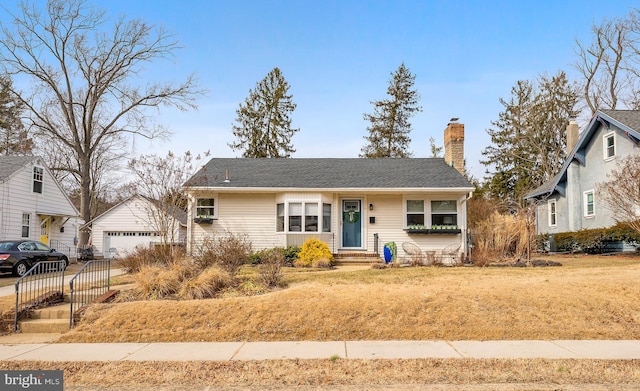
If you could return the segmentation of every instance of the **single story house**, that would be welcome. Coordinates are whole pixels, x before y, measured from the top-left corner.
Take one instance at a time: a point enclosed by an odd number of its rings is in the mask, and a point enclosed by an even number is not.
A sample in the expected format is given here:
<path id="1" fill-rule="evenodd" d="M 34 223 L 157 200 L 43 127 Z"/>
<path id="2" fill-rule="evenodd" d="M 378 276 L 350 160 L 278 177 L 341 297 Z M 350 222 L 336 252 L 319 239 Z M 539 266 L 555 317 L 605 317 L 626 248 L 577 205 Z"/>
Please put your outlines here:
<path id="1" fill-rule="evenodd" d="M 90 221 L 81 228 L 90 232 L 90 245 L 95 248 L 96 255 L 109 259 L 126 254 L 137 247 L 147 247 L 151 245 L 160 244 L 160 232 L 166 230 L 166 237 L 175 244 L 184 244 L 186 237 L 186 212 L 177 217 L 162 217 L 166 211 L 162 211 L 154 201 L 139 195 L 135 195 L 124 200 Z"/>
<path id="2" fill-rule="evenodd" d="M 464 168 L 463 146 L 464 140 L 464 125 L 453 122 L 445 130 L 445 158 L 277 158 L 269 159 L 233 158 L 213 158 L 184 185 L 190 199 L 188 211 L 187 247 L 194 250 L 204 238 L 224 235 L 228 232 L 247 235 L 255 250 L 293 245 L 300 246 L 307 238 L 317 238 L 327 243 L 332 252 L 338 256 L 345 254 L 365 254 L 382 256 L 382 246 L 388 242 L 396 242 L 399 257 L 403 257 L 402 242 L 414 244 L 424 251 L 440 251 L 447 247 L 454 247 L 461 256 L 467 251 L 467 201 L 474 188 L 461 172 Z"/>
<path id="3" fill-rule="evenodd" d="M 607 176 L 618 164 L 621 159 L 632 154 L 640 154 L 640 110 L 598 110 L 583 132 L 579 135 L 577 122 L 572 121 L 567 128 L 567 159 L 560 171 L 553 179 L 526 195 L 525 199 L 536 203 L 536 230 L 538 234 L 549 234 L 551 238 L 557 233 L 570 232 L 587 229 L 610 227 L 616 223 L 606 205 L 598 200 L 596 184 L 608 181 Z M 552 239 L 549 244 L 554 251 Z"/>
<path id="4" fill-rule="evenodd" d="M 78 211 L 41 158 L 33 156 L 0 156 L 0 240 L 30 239 L 39 241 L 64 253 L 70 258 L 76 257 L 76 246 L 78 239 L 78 230 L 81 220 Z"/>

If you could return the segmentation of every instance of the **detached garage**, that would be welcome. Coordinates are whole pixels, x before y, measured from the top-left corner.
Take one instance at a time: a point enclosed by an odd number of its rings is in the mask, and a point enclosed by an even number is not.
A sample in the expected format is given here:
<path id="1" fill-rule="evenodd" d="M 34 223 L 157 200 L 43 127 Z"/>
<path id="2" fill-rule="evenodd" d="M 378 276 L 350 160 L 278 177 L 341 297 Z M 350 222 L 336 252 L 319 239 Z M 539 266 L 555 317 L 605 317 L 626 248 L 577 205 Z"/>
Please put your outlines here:
<path id="1" fill-rule="evenodd" d="M 112 258 L 124 255 L 137 247 L 147 247 L 160 243 L 160 234 L 156 228 L 152 215 L 157 214 L 158 210 L 153 202 L 141 196 L 134 196 L 116 205 L 87 224 L 83 227 L 90 231 L 90 244 L 94 246 L 97 255 L 101 255 L 105 258 Z M 177 219 L 179 221 L 177 232 L 173 235 L 182 243 L 186 237 L 186 226 L 183 219 Z"/>

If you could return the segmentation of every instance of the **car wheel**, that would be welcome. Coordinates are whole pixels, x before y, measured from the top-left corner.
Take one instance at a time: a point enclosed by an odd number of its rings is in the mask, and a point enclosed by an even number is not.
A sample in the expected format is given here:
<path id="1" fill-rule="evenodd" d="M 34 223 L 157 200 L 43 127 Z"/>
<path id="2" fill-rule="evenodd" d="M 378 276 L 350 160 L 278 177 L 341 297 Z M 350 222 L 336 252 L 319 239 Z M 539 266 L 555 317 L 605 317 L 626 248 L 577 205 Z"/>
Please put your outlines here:
<path id="1" fill-rule="evenodd" d="M 14 266 L 14 275 L 18 277 L 21 277 L 26 274 L 28 270 L 28 266 L 25 262 L 21 261 Z"/>
<path id="2" fill-rule="evenodd" d="M 68 261 L 67 258 L 64 257 L 60 259 L 59 262 L 58 270 L 60 271 L 64 271 L 68 265 Z"/>

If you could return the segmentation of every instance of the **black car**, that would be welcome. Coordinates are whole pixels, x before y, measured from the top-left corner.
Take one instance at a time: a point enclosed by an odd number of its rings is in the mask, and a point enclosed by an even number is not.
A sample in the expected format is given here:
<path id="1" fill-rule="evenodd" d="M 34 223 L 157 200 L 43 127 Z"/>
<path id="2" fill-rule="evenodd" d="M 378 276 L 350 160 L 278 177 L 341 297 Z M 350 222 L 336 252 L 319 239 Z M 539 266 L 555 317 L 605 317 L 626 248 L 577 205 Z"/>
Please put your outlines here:
<path id="1" fill-rule="evenodd" d="M 58 270 L 65 270 L 69 263 L 67 256 L 63 253 L 59 252 L 38 241 L 26 240 L 2 240 L 0 243 L 0 272 L 10 272 L 19 277 L 24 275 L 35 264 L 42 261 L 59 261 Z"/>

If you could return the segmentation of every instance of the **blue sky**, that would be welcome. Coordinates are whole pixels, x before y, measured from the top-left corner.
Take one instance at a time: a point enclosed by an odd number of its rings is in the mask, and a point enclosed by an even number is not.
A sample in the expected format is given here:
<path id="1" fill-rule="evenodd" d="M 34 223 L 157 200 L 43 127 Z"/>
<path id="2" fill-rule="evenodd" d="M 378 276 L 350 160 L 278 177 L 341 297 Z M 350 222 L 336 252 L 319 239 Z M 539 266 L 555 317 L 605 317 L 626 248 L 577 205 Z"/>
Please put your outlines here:
<path id="1" fill-rule="evenodd" d="M 111 0 L 95 2 L 111 15 L 142 19 L 149 23 L 163 26 L 174 33 L 182 46 L 173 62 L 149 64 L 145 77 L 155 80 L 182 80 L 190 73 L 196 73 L 207 94 L 198 101 L 199 110 L 185 113 L 163 108 L 157 119 L 175 133 L 169 141 L 136 140 L 134 154 L 210 150 L 214 157 L 232 157 L 241 155 L 226 145 L 233 140 L 231 129 L 238 106 L 261 79 L 276 66 L 281 69 L 298 106 L 292 116 L 294 127 L 301 129 L 294 137 L 295 157 L 357 157 L 364 142 L 367 124 L 361 115 L 372 112 L 371 100 L 384 99 L 390 75 L 402 62 L 416 75 L 415 87 L 421 94 L 424 111 L 412 118 L 411 149 L 416 157 L 430 157 L 429 138 L 433 136 L 438 144 L 442 144 L 442 134 L 450 118 L 458 116 L 465 125 L 467 167 L 475 177 L 483 177 L 485 168 L 479 162 L 482 150 L 491 142 L 486 131 L 502 110 L 499 99 L 509 97 L 511 87 L 520 79 L 534 80 L 541 73 L 555 74 L 561 68 L 574 77 L 575 39 L 590 43 L 590 27 L 604 18 L 623 16 L 636 4 L 630 1 L 561 0 L 549 1 L 320 1 Z"/>

